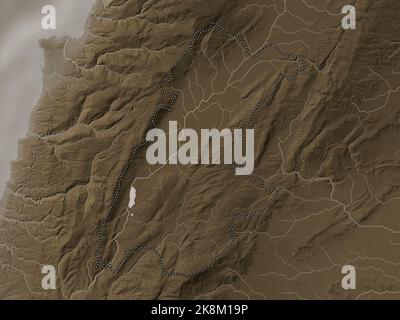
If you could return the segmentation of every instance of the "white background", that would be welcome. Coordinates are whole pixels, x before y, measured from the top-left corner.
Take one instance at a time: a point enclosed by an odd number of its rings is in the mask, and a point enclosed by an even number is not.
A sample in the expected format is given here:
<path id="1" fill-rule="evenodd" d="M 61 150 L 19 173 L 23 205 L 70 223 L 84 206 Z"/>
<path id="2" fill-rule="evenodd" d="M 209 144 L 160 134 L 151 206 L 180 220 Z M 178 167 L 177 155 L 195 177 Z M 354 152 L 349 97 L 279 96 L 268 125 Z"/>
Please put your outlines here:
<path id="1" fill-rule="evenodd" d="M 38 100 L 42 87 L 42 78 L 43 56 L 42 50 L 39 46 L 38 39 L 66 35 L 74 37 L 79 37 L 83 35 L 85 21 L 95 0 L 0 0 L 0 199 L 5 187 L 5 183 L 9 178 L 9 169 L 10 161 L 17 158 L 17 140 L 25 136 L 28 131 L 31 110 Z M 47 31 L 41 29 L 41 23 L 43 16 L 41 12 L 43 5 L 55 5 L 57 17 L 57 29 Z"/>

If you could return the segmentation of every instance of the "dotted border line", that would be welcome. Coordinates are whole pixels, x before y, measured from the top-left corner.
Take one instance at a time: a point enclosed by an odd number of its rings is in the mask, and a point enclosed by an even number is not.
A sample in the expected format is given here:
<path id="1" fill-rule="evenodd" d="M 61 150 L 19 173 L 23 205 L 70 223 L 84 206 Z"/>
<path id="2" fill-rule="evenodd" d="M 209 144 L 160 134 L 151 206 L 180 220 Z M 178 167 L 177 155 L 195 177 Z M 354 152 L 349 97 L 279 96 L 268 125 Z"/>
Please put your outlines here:
<path id="1" fill-rule="evenodd" d="M 227 219 L 226 223 L 229 231 L 232 235 L 232 238 L 226 247 L 217 255 L 209 260 L 207 264 L 188 273 L 174 272 L 170 272 L 166 270 L 164 261 L 159 251 L 149 244 L 143 245 L 125 250 L 124 256 L 114 268 L 110 262 L 103 259 L 104 245 L 106 234 L 105 228 L 119 197 L 123 180 L 127 171 L 133 162 L 138 152 L 146 146 L 150 141 L 144 140 L 135 146 L 118 179 L 116 188 L 110 205 L 105 216 L 99 226 L 99 240 L 95 255 L 95 273 L 100 272 L 103 268 L 108 268 L 112 273 L 116 274 L 130 257 L 143 250 L 149 250 L 158 256 L 160 267 L 163 274 L 169 276 L 176 276 L 189 278 L 208 269 L 228 253 L 237 239 L 237 233 L 232 224 L 233 220 L 243 216 L 251 217 L 269 209 L 271 205 L 275 202 L 279 194 L 279 188 L 268 187 L 262 177 L 255 174 L 248 175 L 249 178 L 255 179 L 261 182 L 264 189 L 274 194 L 267 205 L 253 212 L 242 212 L 236 213 Z M 201 35 L 209 33 L 215 28 L 221 30 L 229 38 L 234 38 L 242 44 L 248 56 L 252 58 L 256 58 L 266 49 L 271 48 L 283 56 L 293 58 L 296 62 L 301 61 L 301 67 L 298 67 L 293 74 L 288 74 L 280 73 L 274 82 L 272 90 L 269 95 L 259 101 L 253 108 L 248 118 L 239 128 L 244 128 L 251 124 L 259 108 L 263 106 L 269 106 L 272 102 L 283 80 L 293 80 L 301 73 L 305 72 L 309 66 L 305 62 L 304 57 L 283 51 L 276 43 L 267 43 L 252 54 L 246 37 L 241 33 L 234 35 L 229 29 L 217 22 L 213 21 L 205 28 L 199 31 L 194 32 L 188 46 L 169 69 L 167 77 L 157 84 L 157 87 L 163 95 L 171 97 L 170 103 L 157 105 L 156 109 L 151 118 L 151 124 L 152 128 L 157 128 L 159 113 L 163 111 L 171 111 L 178 98 L 178 93 L 172 90 L 167 90 L 163 89 L 174 79 L 174 71 L 186 55 L 193 51 L 195 45 Z M 239 165 L 228 165 L 228 167 L 237 168 Z"/>

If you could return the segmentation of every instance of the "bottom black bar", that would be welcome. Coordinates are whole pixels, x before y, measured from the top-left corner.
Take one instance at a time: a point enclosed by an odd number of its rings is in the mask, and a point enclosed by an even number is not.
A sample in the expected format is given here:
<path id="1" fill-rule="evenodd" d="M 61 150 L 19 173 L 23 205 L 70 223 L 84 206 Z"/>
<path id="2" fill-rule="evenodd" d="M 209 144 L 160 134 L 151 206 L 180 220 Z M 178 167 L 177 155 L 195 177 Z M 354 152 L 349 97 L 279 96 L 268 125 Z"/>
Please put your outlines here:
<path id="1" fill-rule="evenodd" d="M 10 311 L 14 317 L 21 312 L 26 313 L 31 317 L 36 314 L 42 318 L 55 319 L 59 316 L 76 319 L 88 316 L 92 320 L 94 315 L 100 318 L 117 319 L 121 318 L 134 320 L 151 319 L 205 319 L 209 320 L 216 319 L 279 319 L 288 316 L 306 316 L 307 318 L 342 317 L 347 319 L 351 316 L 358 317 L 363 313 L 373 316 L 382 317 L 382 312 L 386 314 L 390 313 L 390 308 L 397 308 L 400 304 L 399 302 L 377 301 L 285 301 L 281 300 L 269 301 L 242 300 L 238 301 L 226 300 L 202 300 L 196 301 L 166 300 L 139 300 L 127 301 L 0 301 L 0 310 L 6 313 Z"/>

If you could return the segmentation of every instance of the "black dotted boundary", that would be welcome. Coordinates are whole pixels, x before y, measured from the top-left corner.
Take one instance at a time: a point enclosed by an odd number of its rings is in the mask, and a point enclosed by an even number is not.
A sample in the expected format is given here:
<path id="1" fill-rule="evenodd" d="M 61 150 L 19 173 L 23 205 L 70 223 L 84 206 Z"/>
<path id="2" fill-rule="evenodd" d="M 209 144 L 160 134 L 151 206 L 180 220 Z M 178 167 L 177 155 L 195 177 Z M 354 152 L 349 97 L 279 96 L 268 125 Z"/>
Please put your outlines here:
<path id="1" fill-rule="evenodd" d="M 260 182 L 265 191 L 272 193 L 272 197 L 267 204 L 267 205 L 252 212 L 238 212 L 229 217 L 226 221 L 227 228 L 232 237 L 227 246 L 215 256 L 209 260 L 207 264 L 188 273 L 175 272 L 167 271 L 161 253 L 151 245 L 147 244 L 125 250 L 124 256 L 114 268 L 110 262 L 103 259 L 104 247 L 106 236 L 105 226 L 110 218 L 119 198 L 122 183 L 127 171 L 132 164 L 138 152 L 144 148 L 150 141 L 144 140 L 134 147 L 128 160 L 125 164 L 117 182 L 114 192 L 111 204 L 108 208 L 107 212 L 99 226 L 99 240 L 95 255 L 95 264 L 94 262 L 95 274 L 105 268 L 109 269 L 112 273 L 116 274 L 130 257 L 143 250 L 147 250 L 151 251 L 158 257 L 160 268 L 163 274 L 169 276 L 175 276 L 189 278 L 194 276 L 207 270 L 229 252 L 237 239 L 237 232 L 232 225 L 232 221 L 241 217 L 247 217 L 249 218 L 268 210 L 278 197 L 279 193 L 279 189 L 267 185 L 261 176 L 254 174 L 247 175 L 250 178 Z M 266 44 L 253 53 L 251 51 L 246 38 L 243 34 L 238 34 L 234 35 L 231 31 L 219 23 L 213 21 L 205 28 L 199 31 L 194 32 L 188 46 L 181 54 L 176 61 L 170 68 L 167 76 L 156 85 L 162 94 L 171 98 L 168 104 L 157 105 L 156 109 L 151 118 L 151 128 L 157 128 L 158 121 L 160 112 L 171 111 L 178 97 L 178 93 L 172 90 L 167 90 L 163 89 L 174 79 L 174 72 L 176 68 L 186 55 L 193 51 L 194 47 L 200 36 L 208 33 L 215 28 L 225 33 L 228 38 L 235 38 L 244 48 L 249 58 L 256 58 L 265 50 L 270 48 L 276 51 L 284 57 L 293 58 L 295 62 L 301 62 L 301 66 L 296 69 L 293 74 L 288 74 L 280 73 L 274 82 L 271 92 L 254 106 L 248 118 L 239 128 L 248 127 L 254 119 L 256 113 L 260 107 L 269 106 L 272 102 L 283 80 L 294 80 L 301 73 L 305 72 L 308 66 L 302 56 L 283 51 L 277 44 L 271 43 Z M 227 165 L 227 167 L 234 168 L 240 167 L 237 165 Z"/>

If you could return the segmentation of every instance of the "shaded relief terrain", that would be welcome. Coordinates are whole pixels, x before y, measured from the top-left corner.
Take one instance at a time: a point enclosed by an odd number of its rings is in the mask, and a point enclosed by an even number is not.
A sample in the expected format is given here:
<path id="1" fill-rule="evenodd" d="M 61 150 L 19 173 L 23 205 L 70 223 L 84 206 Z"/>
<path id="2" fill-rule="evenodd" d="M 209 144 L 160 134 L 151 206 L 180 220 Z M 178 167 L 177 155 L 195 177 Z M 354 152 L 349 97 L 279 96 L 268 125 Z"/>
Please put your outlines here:
<path id="1" fill-rule="evenodd" d="M 87 21 L 85 34 L 81 39 L 55 38 L 40 41 L 46 60 L 43 77 L 43 92 L 32 112 L 30 132 L 19 144 L 18 158 L 11 165 L 12 173 L 0 208 L 0 299 L 333 299 L 400 298 L 400 107 L 400 2 L 396 0 L 376 1 L 309 0 L 295 1 L 273 0 L 201 0 L 180 1 L 105 0 L 97 2 Z M 146 159 L 146 132 L 154 126 L 167 130 L 169 121 L 177 121 L 179 128 L 255 128 L 255 159 L 253 175 L 238 176 L 230 165 L 149 165 Z M 43 265 L 53 265 L 58 273 L 56 290 L 44 290 L 41 286 Z M 341 9 L 348 3 L 357 8 L 357 29 L 343 30 Z M 343 265 L 353 265 L 357 272 L 357 288 L 351 291 L 341 287 Z M 133 206 L 130 202 L 131 187 L 137 191 Z"/>

